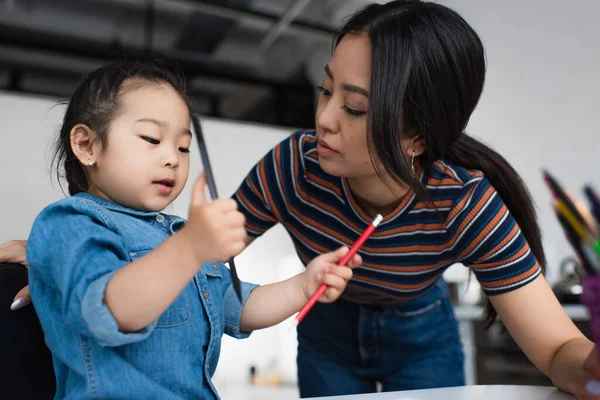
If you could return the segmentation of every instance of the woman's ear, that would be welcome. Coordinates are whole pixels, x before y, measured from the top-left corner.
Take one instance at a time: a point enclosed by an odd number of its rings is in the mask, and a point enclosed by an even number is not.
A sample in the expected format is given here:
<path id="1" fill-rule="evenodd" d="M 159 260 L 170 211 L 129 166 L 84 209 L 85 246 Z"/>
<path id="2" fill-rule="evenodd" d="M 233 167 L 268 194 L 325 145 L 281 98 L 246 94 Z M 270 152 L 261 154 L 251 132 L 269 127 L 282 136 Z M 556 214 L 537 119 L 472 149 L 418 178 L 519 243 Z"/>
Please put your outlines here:
<path id="1" fill-rule="evenodd" d="M 404 151 L 407 157 L 411 157 L 414 152 L 415 157 L 419 156 L 424 153 L 426 149 L 425 142 L 420 134 L 419 134 L 412 137 L 404 140 Z"/>
<path id="2" fill-rule="evenodd" d="M 81 124 L 77 124 L 72 129 L 70 133 L 70 139 L 72 151 L 81 163 L 86 166 L 93 166 L 97 160 L 99 152 L 98 143 L 95 132 L 90 129 L 87 125 Z"/>

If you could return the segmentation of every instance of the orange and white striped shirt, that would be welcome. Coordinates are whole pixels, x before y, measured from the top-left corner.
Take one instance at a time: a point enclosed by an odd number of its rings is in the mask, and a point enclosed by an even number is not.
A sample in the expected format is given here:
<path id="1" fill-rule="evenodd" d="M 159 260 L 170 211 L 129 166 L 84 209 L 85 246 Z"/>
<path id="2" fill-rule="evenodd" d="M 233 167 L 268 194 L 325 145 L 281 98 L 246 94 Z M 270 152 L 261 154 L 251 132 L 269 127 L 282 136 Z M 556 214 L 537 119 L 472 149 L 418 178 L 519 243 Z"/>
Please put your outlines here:
<path id="1" fill-rule="evenodd" d="M 500 294 L 520 287 L 531 281 L 541 273 L 541 269 L 516 222 L 494 188 L 480 171 L 473 171 L 440 161 L 434 164 L 430 176 L 426 177 L 426 186 L 433 202 L 419 200 L 413 192 L 409 192 L 393 212 L 387 215 L 359 252 L 363 259 L 363 265 L 357 269 L 344 294 L 344 298 L 362 304 L 394 305 L 426 292 L 450 265 L 460 262 L 472 269 L 487 295 Z M 314 131 L 298 131 L 283 141 L 268 153 L 252 170 L 234 196 L 247 219 L 246 228 L 250 235 L 259 236 L 276 223 L 281 223 L 290 234 L 298 254 L 305 264 L 320 254 L 337 249 L 342 245 L 351 246 L 372 220 L 358 206 L 345 179 L 327 174 L 321 169 L 316 149 L 317 139 Z"/>

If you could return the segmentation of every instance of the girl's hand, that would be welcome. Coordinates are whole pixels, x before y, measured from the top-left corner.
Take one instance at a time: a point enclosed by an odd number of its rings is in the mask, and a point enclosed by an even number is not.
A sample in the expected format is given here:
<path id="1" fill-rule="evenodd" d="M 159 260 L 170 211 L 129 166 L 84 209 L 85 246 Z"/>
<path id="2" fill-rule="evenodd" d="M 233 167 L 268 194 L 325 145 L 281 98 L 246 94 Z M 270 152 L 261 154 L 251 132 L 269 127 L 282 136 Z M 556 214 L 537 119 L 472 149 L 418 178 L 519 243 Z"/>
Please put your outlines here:
<path id="1" fill-rule="evenodd" d="M 320 256 L 311 261 L 303 273 L 302 286 L 303 293 L 307 301 L 322 283 L 326 284 L 328 288 L 319 300 L 320 302 L 329 303 L 333 302 L 338 299 L 345 289 L 348 282 L 352 278 L 353 274 L 352 269 L 362 265 L 362 258 L 357 253 L 353 256 L 346 266 L 338 266 L 337 264 L 349 251 L 349 247 L 342 247 L 334 252 L 327 253 Z"/>
<path id="2" fill-rule="evenodd" d="M 200 175 L 193 188 L 188 222 L 181 231 L 185 231 L 196 256 L 200 264 L 207 261 L 220 261 L 225 262 L 230 258 L 240 253 L 246 246 L 246 240 L 245 219 L 243 214 L 238 211 L 237 202 L 229 198 L 220 198 L 212 201 L 208 201 L 205 194 L 206 180 L 204 172 Z"/>

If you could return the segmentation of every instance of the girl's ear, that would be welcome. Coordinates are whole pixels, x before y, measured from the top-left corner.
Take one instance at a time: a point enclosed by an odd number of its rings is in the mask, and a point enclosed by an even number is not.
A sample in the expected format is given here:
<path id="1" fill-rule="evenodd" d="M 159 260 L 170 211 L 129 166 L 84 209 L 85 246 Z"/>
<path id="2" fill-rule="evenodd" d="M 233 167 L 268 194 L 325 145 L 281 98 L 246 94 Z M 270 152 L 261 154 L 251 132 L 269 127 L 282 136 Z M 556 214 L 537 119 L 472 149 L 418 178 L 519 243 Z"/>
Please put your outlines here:
<path id="1" fill-rule="evenodd" d="M 82 124 L 77 124 L 72 129 L 70 133 L 70 139 L 72 151 L 81 163 L 86 166 L 92 166 L 96 163 L 99 153 L 98 142 L 94 131 L 86 125 Z"/>

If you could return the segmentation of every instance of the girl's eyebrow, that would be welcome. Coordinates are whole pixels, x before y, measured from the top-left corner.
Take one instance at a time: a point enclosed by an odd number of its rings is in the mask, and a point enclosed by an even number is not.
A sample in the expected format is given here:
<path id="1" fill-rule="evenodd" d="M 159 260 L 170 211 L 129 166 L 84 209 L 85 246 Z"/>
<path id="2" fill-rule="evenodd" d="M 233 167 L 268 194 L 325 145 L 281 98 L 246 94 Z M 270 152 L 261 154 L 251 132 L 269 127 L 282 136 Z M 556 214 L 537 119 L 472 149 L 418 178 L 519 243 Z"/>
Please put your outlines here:
<path id="1" fill-rule="evenodd" d="M 135 121 L 137 124 L 137 122 L 141 122 L 152 123 L 162 128 L 168 127 L 168 125 L 166 122 L 157 120 L 152 118 L 142 118 Z M 192 136 L 191 130 L 189 128 L 185 128 L 181 130 L 183 131 L 182 132 L 187 135 Z"/>

